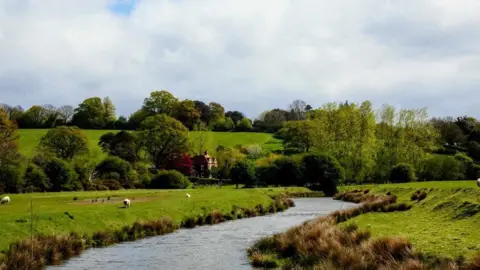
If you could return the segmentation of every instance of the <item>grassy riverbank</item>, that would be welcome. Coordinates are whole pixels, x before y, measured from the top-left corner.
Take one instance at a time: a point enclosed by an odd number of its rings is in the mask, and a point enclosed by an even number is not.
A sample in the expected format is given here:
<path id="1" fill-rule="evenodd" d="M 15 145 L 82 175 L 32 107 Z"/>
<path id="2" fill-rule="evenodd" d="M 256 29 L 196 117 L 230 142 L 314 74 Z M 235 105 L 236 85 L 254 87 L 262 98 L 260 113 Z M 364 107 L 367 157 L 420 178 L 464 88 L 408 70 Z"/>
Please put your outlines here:
<path id="1" fill-rule="evenodd" d="M 318 269 L 375 269 L 379 267 L 388 267 L 385 269 L 480 269 L 480 233 L 477 228 L 480 221 L 480 190 L 474 181 L 463 181 L 459 182 L 433 182 L 342 187 L 338 199 L 367 203 L 353 209 L 340 211 L 293 228 L 286 232 L 260 240 L 249 251 L 252 264 L 259 266 L 287 266 L 318 267 Z"/>
<path id="2" fill-rule="evenodd" d="M 234 205 L 246 208 L 252 208 L 259 204 L 267 205 L 273 202 L 270 196 L 288 192 L 306 192 L 308 189 L 298 188 L 236 189 L 230 187 L 182 190 L 129 190 L 101 192 L 73 192 L 51 193 L 37 193 L 31 194 L 33 200 L 34 228 L 35 234 L 56 235 L 67 234 L 73 231 L 81 233 L 91 233 L 107 229 L 117 229 L 133 223 L 138 220 L 156 220 L 163 216 L 171 217 L 175 223 L 179 224 L 184 218 L 209 213 L 214 210 L 222 212 L 230 212 Z M 0 212 L 0 250 L 5 251 L 11 243 L 17 240 L 28 238 L 30 234 L 30 195 L 26 194 L 10 195 L 13 202 L 9 205 L 0 205 Z M 122 200 L 129 197 L 132 201 L 132 208 L 126 209 L 122 208 Z M 185 197 L 186 192 L 192 195 L 190 199 Z"/>
<path id="3" fill-rule="evenodd" d="M 371 231 L 373 237 L 392 236 L 403 236 L 408 238 L 419 252 L 450 257 L 456 257 L 462 255 L 468 257 L 480 251 L 480 231 L 478 227 L 480 220 L 480 189 L 476 185 L 475 181 L 443 181 L 441 182 L 422 182 L 403 184 L 391 184 L 368 186 L 356 186 L 344 188 L 344 190 L 364 189 L 368 188 L 372 193 L 383 194 L 389 192 L 398 197 L 399 202 L 413 203 L 412 209 L 406 212 L 380 213 L 368 213 L 352 219 L 347 223 L 355 223 L 360 227 Z M 423 201 L 411 201 L 411 195 L 418 190 L 423 190 L 427 196 Z"/>

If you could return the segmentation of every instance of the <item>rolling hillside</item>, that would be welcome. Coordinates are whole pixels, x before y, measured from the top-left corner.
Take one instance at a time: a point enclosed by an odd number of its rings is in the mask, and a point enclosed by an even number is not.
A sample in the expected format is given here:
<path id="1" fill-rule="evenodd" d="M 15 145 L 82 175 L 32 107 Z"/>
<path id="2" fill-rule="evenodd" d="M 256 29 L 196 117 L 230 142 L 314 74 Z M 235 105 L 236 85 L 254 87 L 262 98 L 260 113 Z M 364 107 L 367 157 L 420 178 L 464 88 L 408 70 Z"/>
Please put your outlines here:
<path id="1" fill-rule="evenodd" d="M 274 139 L 271 134 L 261 133 L 226 132 L 208 132 L 208 137 L 206 141 L 206 147 L 209 152 L 214 152 L 218 145 L 222 145 L 228 147 L 233 147 L 237 145 L 250 145 L 257 144 L 266 150 L 274 150 L 282 148 L 280 141 Z M 27 157 L 31 157 L 35 155 L 37 146 L 41 138 L 47 131 L 47 129 L 19 129 L 20 139 L 19 145 L 21 154 Z M 99 159 L 104 156 L 98 145 L 99 138 L 105 133 L 110 131 L 102 130 L 84 130 L 89 140 L 89 148 L 92 153 L 99 156 Z M 189 135 L 192 141 L 196 139 L 200 134 L 197 132 L 190 132 Z"/>

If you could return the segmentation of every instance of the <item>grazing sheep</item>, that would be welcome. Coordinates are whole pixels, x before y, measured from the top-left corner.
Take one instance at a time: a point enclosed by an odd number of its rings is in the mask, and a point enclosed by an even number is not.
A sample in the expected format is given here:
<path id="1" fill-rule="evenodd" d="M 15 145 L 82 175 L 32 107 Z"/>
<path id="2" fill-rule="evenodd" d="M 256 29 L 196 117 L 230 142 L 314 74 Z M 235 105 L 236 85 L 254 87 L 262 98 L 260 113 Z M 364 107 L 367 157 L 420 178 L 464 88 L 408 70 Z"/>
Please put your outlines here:
<path id="1" fill-rule="evenodd" d="M 191 196 L 191 195 L 187 193 L 186 196 L 188 198 L 192 197 Z"/>
<path id="2" fill-rule="evenodd" d="M 477 186 L 480 187 L 480 178 L 478 179 L 477 180 Z"/>
<path id="3" fill-rule="evenodd" d="M 0 202 L 0 204 L 9 204 L 11 201 L 9 196 L 5 196 L 7 197 L 2 198 Z"/>
<path id="4" fill-rule="evenodd" d="M 130 207 L 131 202 L 130 201 L 129 199 L 125 199 L 123 202 L 123 203 L 125 207 L 126 208 Z"/>

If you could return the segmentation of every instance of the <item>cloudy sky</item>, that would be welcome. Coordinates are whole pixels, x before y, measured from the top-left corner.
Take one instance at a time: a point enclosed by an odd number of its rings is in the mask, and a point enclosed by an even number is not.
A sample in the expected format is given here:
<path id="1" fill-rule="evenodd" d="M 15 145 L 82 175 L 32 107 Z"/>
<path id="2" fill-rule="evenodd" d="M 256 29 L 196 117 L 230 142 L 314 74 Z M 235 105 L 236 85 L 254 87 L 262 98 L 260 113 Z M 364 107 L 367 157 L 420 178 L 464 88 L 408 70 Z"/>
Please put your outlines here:
<path id="1" fill-rule="evenodd" d="M 110 96 L 116 105 L 118 115 L 128 115 L 140 107 L 143 100 L 153 89 L 167 89 L 180 98 L 220 102 L 229 110 L 240 110 L 252 118 L 268 108 L 285 107 L 294 99 L 303 99 L 315 108 L 328 101 L 354 101 L 371 100 L 377 108 L 386 102 L 401 107 L 428 107 L 431 115 L 472 115 L 480 118 L 480 1 L 474 0 L 259 0 L 0 0 L 0 103 L 19 104 L 26 108 L 34 104 L 75 105 L 90 96 Z"/>

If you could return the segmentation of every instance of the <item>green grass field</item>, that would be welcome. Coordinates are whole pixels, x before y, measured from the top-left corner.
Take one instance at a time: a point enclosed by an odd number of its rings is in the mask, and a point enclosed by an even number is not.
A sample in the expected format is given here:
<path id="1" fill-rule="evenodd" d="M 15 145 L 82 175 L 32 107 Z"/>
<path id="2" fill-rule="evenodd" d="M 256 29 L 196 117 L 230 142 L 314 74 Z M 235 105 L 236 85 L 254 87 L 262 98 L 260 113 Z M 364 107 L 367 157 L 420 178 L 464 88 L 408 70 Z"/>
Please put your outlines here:
<path id="1" fill-rule="evenodd" d="M 115 229 L 125 225 L 131 225 L 137 220 L 156 220 L 163 216 L 168 216 L 178 223 L 186 217 L 206 213 L 216 209 L 224 212 L 231 211 L 233 205 L 250 208 L 260 204 L 269 205 L 273 200 L 267 195 L 274 195 L 286 192 L 304 192 L 309 190 L 302 188 L 235 189 L 229 186 L 220 188 L 216 187 L 199 189 L 177 190 L 134 190 L 83 192 L 37 193 L 32 194 L 35 233 L 62 235 L 72 231 L 90 233 L 107 229 Z M 30 194 L 11 194 L 12 203 L 8 205 L 0 205 L 0 251 L 8 249 L 9 244 L 19 239 L 29 238 L 30 232 Z M 132 200 L 131 208 L 126 209 L 122 208 L 125 197 Z M 190 193 L 192 198 L 186 198 L 186 192 Z M 92 202 L 95 198 L 98 202 Z"/>
<path id="2" fill-rule="evenodd" d="M 222 145 L 228 147 L 233 147 L 237 145 L 249 145 L 258 144 L 265 150 L 270 151 L 280 149 L 282 148 L 281 142 L 273 138 L 271 134 L 263 133 L 226 132 L 208 132 L 205 147 L 208 151 L 214 153 L 217 146 Z M 43 136 L 47 133 L 47 129 L 19 129 L 20 138 L 19 145 L 21 154 L 27 157 L 33 157 L 36 153 L 36 148 L 42 136 Z M 98 145 L 99 138 L 108 131 L 104 130 L 84 130 L 89 142 L 89 148 L 99 160 L 106 156 L 100 149 Z M 190 132 L 189 135 L 191 140 L 195 140 L 199 136 L 199 132 Z"/>
<path id="3" fill-rule="evenodd" d="M 362 215 L 351 220 L 347 223 L 354 222 L 362 228 L 368 228 L 374 237 L 387 236 L 404 236 L 409 238 L 417 250 L 427 253 L 452 257 L 463 255 L 467 257 L 480 251 L 480 189 L 476 185 L 475 181 L 444 181 L 440 182 L 422 182 L 403 184 L 368 185 L 343 187 L 342 190 L 362 189 L 369 188 L 371 192 L 384 194 L 390 192 L 398 197 L 400 202 L 408 202 L 413 204 L 413 208 L 409 211 L 388 213 L 370 213 Z M 423 188 L 427 193 L 427 198 L 420 202 L 413 202 L 409 199 L 413 193 Z"/>

